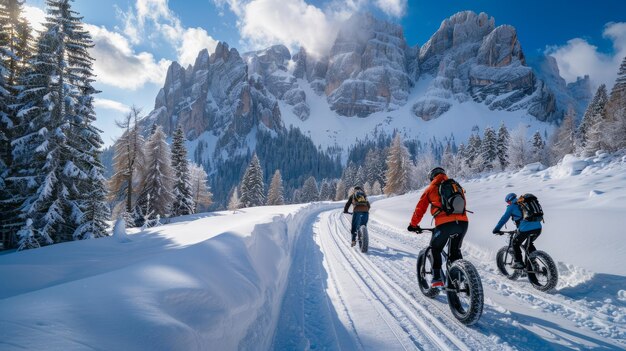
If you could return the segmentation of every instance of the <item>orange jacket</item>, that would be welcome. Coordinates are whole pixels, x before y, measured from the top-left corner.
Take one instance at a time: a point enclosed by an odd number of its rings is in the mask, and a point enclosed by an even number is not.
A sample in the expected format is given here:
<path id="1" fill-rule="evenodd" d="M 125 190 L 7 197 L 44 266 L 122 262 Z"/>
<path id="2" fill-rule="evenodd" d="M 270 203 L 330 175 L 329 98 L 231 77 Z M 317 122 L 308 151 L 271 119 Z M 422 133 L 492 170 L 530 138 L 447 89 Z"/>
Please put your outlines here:
<path id="1" fill-rule="evenodd" d="M 444 174 L 438 174 L 433 180 L 423 193 L 417 204 L 410 223 L 413 226 L 418 226 L 430 204 L 431 206 L 431 215 L 434 215 L 437 210 L 442 207 L 441 200 L 439 194 L 439 186 L 443 181 L 449 178 Z M 450 222 L 459 221 L 468 222 L 468 218 L 466 214 L 451 214 L 449 215 L 442 211 L 435 218 L 435 226 Z"/>

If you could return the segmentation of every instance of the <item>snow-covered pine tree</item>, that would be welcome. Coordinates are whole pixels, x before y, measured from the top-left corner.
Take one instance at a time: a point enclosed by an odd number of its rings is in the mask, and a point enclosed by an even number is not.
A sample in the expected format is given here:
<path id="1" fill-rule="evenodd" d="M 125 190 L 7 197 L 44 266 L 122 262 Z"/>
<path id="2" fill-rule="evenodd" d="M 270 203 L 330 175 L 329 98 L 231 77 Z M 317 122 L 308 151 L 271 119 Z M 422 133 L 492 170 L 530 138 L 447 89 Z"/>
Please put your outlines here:
<path id="1" fill-rule="evenodd" d="M 363 166 L 359 166 L 357 169 L 355 184 L 356 185 L 363 187 L 364 185 L 367 181 L 367 174 L 366 170 Z"/>
<path id="2" fill-rule="evenodd" d="M 267 205 L 273 206 L 278 205 L 284 205 L 285 201 L 284 200 L 284 190 L 282 178 L 280 171 L 277 169 L 272 177 L 269 188 L 267 198 Z"/>
<path id="3" fill-rule="evenodd" d="M 139 190 L 137 185 L 140 175 L 141 165 L 145 164 L 144 146 L 145 141 L 138 129 L 138 122 L 140 119 L 141 110 L 135 106 L 132 106 L 130 112 L 126 114 L 122 120 L 116 122 L 117 126 L 124 130 L 122 136 L 117 139 L 114 144 L 114 150 L 113 165 L 114 173 L 109 182 L 109 200 L 114 202 L 119 201 L 124 201 L 124 211 L 128 214 L 132 213 L 134 205 L 133 201 Z M 128 225 L 135 225 L 127 221 Z"/>
<path id="4" fill-rule="evenodd" d="M 246 170 L 241 183 L 241 195 L 240 200 L 243 207 L 248 207 L 261 206 L 265 204 L 265 199 L 263 177 L 263 172 L 258 158 L 255 152 L 249 165 Z"/>
<path id="5" fill-rule="evenodd" d="M 366 194 L 371 195 L 372 195 L 372 185 L 368 182 L 367 182 L 363 185 L 363 189 Z"/>
<path id="6" fill-rule="evenodd" d="M 579 154 L 587 156 L 592 154 L 601 148 L 601 144 L 603 136 L 601 126 L 606 122 L 605 115 L 605 110 L 608 99 L 606 89 L 606 87 L 603 83 L 598 89 L 592 100 L 588 106 L 578 130 L 576 139 L 577 143 L 576 149 Z"/>
<path id="7" fill-rule="evenodd" d="M 136 203 L 136 208 L 140 218 L 136 218 L 137 225 L 143 225 L 144 218 L 153 219 L 158 215 L 162 218 L 167 216 L 170 212 L 170 206 L 174 199 L 172 191 L 174 181 L 173 176 L 174 172 L 171 166 L 171 159 L 170 148 L 166 141 L 166 136 L 163 131 L 161 126 L 157 126 L 155 132 L 150 136 L 145 145 L 145 162 L 144 169 L 141 175 L 140 190 L 139 196 Z"/>
<path id="8" fill-rule="evenodd" d="M 483 169 L 489 171 L 493 169 L 495 164 L 498 162 L 498 140 L 495 130 L 489 126 L 484 129 L 484 134 L 481 146 L 481 152 L 483 159 Z"/>
<path id="9" fill-rule="evenodd" d="M 341 178 L 337 182 L 335 194 L 334 199 L 336 201 L 340 201 L 346 199 L 346 193 L 347 193 L 346 189 L 345 184 Z"/>
<path id="10" fill-rule="evenodd" d="M 319 200 L 321 201 L 325 201 L 332 200 L 334 196 L 334 192 L 332 191 L 332 187 L 331 182 L 326 179 L 324 179 L 320 187 L 320 191 Z"/>
<path id="11" fill-rule="evenodd" d="M 68 65 L 63 47 L 66 36 L 58 25 L 49 21 L 38 42 L 37 52 L 32 65 L 21 79 L 22 91 L 18 97 L 20 108 L 17 114 L 18 124 L 15 130 L 19 131 L 12 143 L 13 151 L 13 168 L 19 171 L 10 177 L 14 194 L 19 195 L 20 219 L 32 218 L 34 231 L 48 243 L 71 240 L 83 217 L 82 207 L 81 181 L 87 181 L 90 175 L 81 168 L 85 162 L 84 153 L 74 148 L 74 142 L 70 143 L 69 139 L 75 136 L 72 130 L 79 119 L 75 112 L 81 106 L 79 89 L 68 77 L 66 70 Z M 55 15 L 49 14 L 49 18 L 53 19 Z"/>
<path id="12" fill-rule="evenodd" d="M 350 161 L 344 170 L 341 178 L 343 182 L 346 189 L 350 189 L 358 185 L 357 183 L 357 179 L 358 167 L 351 161 Z"/>
<path id="13" fill-rule="evenodd" d="M 206 211 L 212 203 L 212 197 L 213 195 L 210 190 L 208 183 L 208 176 L 203 167 L 194 163 L 190 163 L 190 180 L 194 205 L 194 213 L 200 213 Z"/>
<path id="14" fill-rule="evenodd" d="M 476 167 L 475 166 L 475 159 L 481 154 L 482 148 L 482 141 L 477 133 L 473 133 L 468 140 L 468 144 L 465 151 L 466 158 L 466 162 L 469 168 L 475 171 Z"/>
<path id="15" fill-rule="evenodd" d="M 387 170 L 385 176 L 385 182 L 386 184 L 383 190 L 386 195 L 392 194 L 401 195 L 408 191 L 410 186 L 410 173 L 412 166 L 408 150 L 403 143 L 402 137 L 398 133 L 394 138 L 390 147 L 387 159 Z"/>
<path id="16" fill-rule="evenodd" d="M 374 149 L 370 149 L 366 155 L 365 162 L 365 169 L 367 176 L 367 181 L 373 184 L 378 181 L 380 185 L 384 181 L 385 169 L 385 161 L 384 154 L 383 150 L 376 149 L 372 148 Z"/>
<path id="17" fill-rule="evenodd" d="M 90 56 L 89 51 L 94 45 L 91 36 L 88 31 L 83 28 L 82 18 L 71 6 L 71 0 L 47 0 L 48 12 L 46 28 L 57 28 L 62 44 L 63 52 L 58 52 L 59 60 L 64 57 L 66 61 L 64 68 L 67 83 L 74 85 L 77 90 L 76 103 L 73 109 L 73 114 L 69 121 L 70 125 L 67 142 L 73 154 L 70 158 L 76 167 L 88 177 L 82 178 L 74 185 L 78 190 L 77 204 L 79 208 L 74 210 L 78 226 L 73 234 L 73 239 L 80 239 L 106 236 L 106 230 L 110 216 L 106 202 L 106 189 L 104 173 L 104 167 L 101 162 L 101 157 L 103 142 L 100 135 L 103 132 L 94 126 L 96 118 L 93 104 L 94 96 L 98 91 L 91 85 L 94 81 L 93 66 L 94 59 Z M 82 213 L 82 217 L 78 217 L 78 213 Z"/>
<path id="18" fill-rule="evenodd" d="M 431 170 L 437 166 L 435 158 L 429 147 L 424 152 L 420 153 L 416 161 L 409 174 L 414 175 L 410 177 L 411 181 L 411 189 L 418 189 L 426 185 L 430 182 L 428 175 Z"/>
<path id="19" fill-rule="evenodd" d="M 503 121 L 498 130 L 497 139 L 497 143 L 496 147 L 497 151 L 497 159 L 502 171 L 504 170 L 509 166 L 508 155 L 508 149 L 510 136 L 507 128 Z"/>
<path id="20" fill-rule="evenodd" d="M 381 183 L 380 185 L 379 181 L 375 181 L 373 185 L 372 184 L 371 195 L 380 195 L 383 193 L 382 190 Z"/>
<path id="21" fill-rule="evenodd" d="M 540 162 L 543 164 L 547 164 L 546 160 L 545 143 L 539 131 L 536 131 L 533 135 L 531 139 L 530 162 Z"/>
<path id="22" fill-rule="evenodd" d="M 530 155 L 530 148 L 529 143 L 527 137 L 527 125 L 521 125 L 513 131 L 510 136 L 509 140 L 508 153 L 509 167 L 514 170 L 518 170 L 522 168 L 528 164 Z"/>
<path id="23" fill-rule="evenodd" d="M 190 174 L 189 165 L 187 158 L 187 150 L 185 144 L 185 136 L 180 124 L 175 131 L 173 136 L 171 152 L 172 166 L 174 174 L 174 184 L 173 189 L 174 201 L 172 205 L 171 212 L 172 216 L 179 216 L 193 214 L 195 209 L 195 205 L 193 197 Z"/>
<path id="24" fill-rule="evenodd" d="M 625 56 L 618 71 L 618 75 L 610 95 L 606 110 L 608 122 L 607 126 L 610 145 L 609 150 L 616 150 L 626 148 L 626 58 Z"/>
<path id="25" fill-rule="evenodd" d="M 575 122 L 576 118 L 576 113 L 573 107 L 569 106 L 567 111 L 561 124 L 551 138 L 549 151 L 552 164 L 555 164 L 567 154 L 573 154 L 575 150 L 575 144 L 576 126 Z"/>
<path id="26" fill-rule="evenodd" d="M 313 176 L 309 176 L 305 181 L 301 191 L 301 201 L 305 203 L 319 201 L 319 192 L 317 182 Z"/>
<path id="27" fill-rule="evenodd" d="M 231 193 L 230 199 L 228 205 L 228 209 L 234 211 L 241 208 L 242 206 L 239 195 L 237 187 L 234 187 Z"/>

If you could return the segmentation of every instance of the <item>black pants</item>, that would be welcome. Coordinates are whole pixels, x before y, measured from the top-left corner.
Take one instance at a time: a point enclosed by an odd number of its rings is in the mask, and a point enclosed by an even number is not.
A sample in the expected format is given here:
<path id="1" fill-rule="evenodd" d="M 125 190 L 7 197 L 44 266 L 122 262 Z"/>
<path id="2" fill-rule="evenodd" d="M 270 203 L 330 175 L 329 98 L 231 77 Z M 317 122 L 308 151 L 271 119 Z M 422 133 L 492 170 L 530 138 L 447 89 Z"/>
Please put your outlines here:
<path id="1" fill-rule="evenodd" d="M 441 269 L 442 261 L 441 253 L 444 248 L 451 234 L 459 234 L 451 240 L 448 260 L 452 262 L 458 259 L 462 259 L 462 255 L 460 250 L 465 233 L 466 234 L 468 227 L 468 222 L 459 221 L 457 222 L 453 222 L 445 223 L 436 227 L 432 235 L 430 243 L 433 257 L 433 269 Z"/>
<path id="2" fill-rule="evenodd" d="M 515 257 L 515 261 L 522 262 L 522 254 L 521 245 L 525 242 L 523 241 L 529 240 L 528 253 L 529 254 L 537 250 L 536 249 L 533 243 L 536 239 L 540 236 L 542 229 L 538 229 L 529 231 L 522 232 L 518 232 L 513 239 L 512 243 Z"/>
<path id="3" fill-rule="evenodd" d="M 352 218 L 352 224 L 351 229 L 352 239 L 350 240 L 354 241 L 356 240 L 357 232 L 362 225 L 367 225 L 369 214 L 368 212 L 354 212 Z"/>

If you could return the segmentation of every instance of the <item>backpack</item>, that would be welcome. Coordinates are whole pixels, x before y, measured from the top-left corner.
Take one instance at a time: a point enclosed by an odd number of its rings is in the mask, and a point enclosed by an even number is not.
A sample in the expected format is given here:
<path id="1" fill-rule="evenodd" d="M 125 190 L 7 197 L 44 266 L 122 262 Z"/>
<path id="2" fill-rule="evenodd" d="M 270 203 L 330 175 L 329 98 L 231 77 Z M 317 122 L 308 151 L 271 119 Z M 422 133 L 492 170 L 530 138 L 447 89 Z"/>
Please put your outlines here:
<path id="1" fill-rule="evenodd" d="M 441 199 L 442 207 L 437 212 L 444 211 L 447 215 L 454 214 L 464 214 L 466 211 L 465 207 L 466 203 L 464 194 L 465 192 L 463 188 L 455 180 L 451 179 L 447 179 L 442 182 L 439 186 L 439 194 Z M 440 213 L 436 213 L 435 216 L 438 214 Z"/>
<path id="2" fill-rule="evenodd" d="M 366 206 L 368 203 L 367 197 L 364 191 L 358 190 L 360 191 L 356 191 L 353 196 L 353 205 L 356 206 Z"/>
<path id="3" fill-rule="evenodd" d="M 518 198 L 518 204 L 522 213 L 523 220 L 533 222 L 539 221 L 543 221 L 544 213 L 541 206 L 538 201 L 537 197 L 532 194 L 524 194 Z"/>

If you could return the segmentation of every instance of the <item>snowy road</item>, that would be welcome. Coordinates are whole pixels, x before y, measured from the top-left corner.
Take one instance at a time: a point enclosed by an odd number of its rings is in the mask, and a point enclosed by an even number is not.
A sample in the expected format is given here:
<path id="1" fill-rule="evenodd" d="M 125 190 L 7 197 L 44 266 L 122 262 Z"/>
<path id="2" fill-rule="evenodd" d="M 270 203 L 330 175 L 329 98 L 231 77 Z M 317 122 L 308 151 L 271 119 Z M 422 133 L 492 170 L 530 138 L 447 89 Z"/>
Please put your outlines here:
<path id="1" fill-rule="evenodd" d="M 469 328 L 456 321 L 449 310 L 444 293 L 434 299 L 425 298 L 417 288 L 415 276 L 416 257 L 420 249 L 428 245 L 429 235 L 418 236 L 400 231 L 373 218 L 369 223 L 370 245 L 369 254 L 363 254 L 349 245 L 349 218 L 335 210 L 321 213 L 303 231 L 297 244 L 273 345 L 273 349 L 414 350 L 448 349 L 453 350 L 507 349 L 528 350 L 557 349 L 626 349 L 626 326 L 624 304 L 590 299 L 576 299 L 582 294 L 566 289 L 550 295 L 534 290 L 526 280 L 510 281 L 498 274 L 492 258 L 473 247 L 464 251 L 466 257 L 477 266 L 485 288 L 485 310 L 478 324 Z"/>

